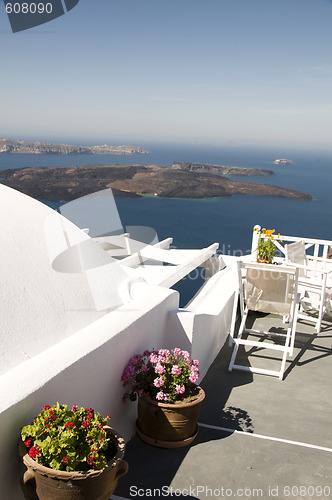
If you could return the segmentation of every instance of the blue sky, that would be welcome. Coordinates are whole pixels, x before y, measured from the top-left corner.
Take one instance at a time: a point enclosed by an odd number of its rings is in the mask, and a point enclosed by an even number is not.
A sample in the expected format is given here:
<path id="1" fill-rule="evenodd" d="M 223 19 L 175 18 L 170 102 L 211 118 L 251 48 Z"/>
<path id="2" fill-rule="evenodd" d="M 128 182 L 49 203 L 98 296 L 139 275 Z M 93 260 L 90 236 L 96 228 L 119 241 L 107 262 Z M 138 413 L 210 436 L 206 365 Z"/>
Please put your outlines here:
<path id="1" fill-rule="evenodd" d="M 0 8 L 1 77 L 0 112 L 0 137 L 59 140 L 93 144 L 126 142 L 147 144 L 154 141 L 223 144 L 290 144 L 307 146 L 313 144 L 331 148 L 332 84 L 332 0 L 80 0 L 79 4 L 65 15 L 40 27 L 13 34 L 1 1 Z"/>

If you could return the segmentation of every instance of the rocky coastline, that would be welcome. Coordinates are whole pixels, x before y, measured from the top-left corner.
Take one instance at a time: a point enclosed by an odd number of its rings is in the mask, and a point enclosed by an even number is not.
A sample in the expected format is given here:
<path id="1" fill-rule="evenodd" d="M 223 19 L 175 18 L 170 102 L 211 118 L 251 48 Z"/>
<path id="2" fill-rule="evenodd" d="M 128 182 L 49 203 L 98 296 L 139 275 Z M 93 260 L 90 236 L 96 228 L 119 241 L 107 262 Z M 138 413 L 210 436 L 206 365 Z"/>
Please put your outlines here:
<path id="1" fill-rule="evenodd" d="M 278 196 L 296 199 L 309 200 L 313 199 L 309 194 L 299 191 L 262 183 L 233 180 L 214 172 L 216 166 L 212 166 L 212 170 L 206 169 L 202 171 L 183 168 L 178 168 L 178 164 L 168 167 L 162 167 L 154 165 L 92 165 L 65 167 L 32 167 L 17 169 L 9 169 L 1 172 L 1 183 L 20 191 L 37 199 L 42 199 L 68 201 L 107 188 L 111 188 L 116 196 L 138 197 L 146 195 L 151 195 L 168 198 L 201 198 L 228 197 L 238 194 L 243 194 L 267 196 Z"/>
<path id="2" fill-rule="evenodd" d="M 4 138 L 0 138 L 0 153 L 25 154 L 57 154 L 61 155 L 92 154 L 109 154 L 130 155 L 138 153 L 148 153 L 148 151 L 143 149 L 144 148 L 129 145 L 115 146 L 104 145 L 92 146 L 78 146 L 72 145 L 41 142 L 31 142 L 20 140 L 13 140 Z"/>

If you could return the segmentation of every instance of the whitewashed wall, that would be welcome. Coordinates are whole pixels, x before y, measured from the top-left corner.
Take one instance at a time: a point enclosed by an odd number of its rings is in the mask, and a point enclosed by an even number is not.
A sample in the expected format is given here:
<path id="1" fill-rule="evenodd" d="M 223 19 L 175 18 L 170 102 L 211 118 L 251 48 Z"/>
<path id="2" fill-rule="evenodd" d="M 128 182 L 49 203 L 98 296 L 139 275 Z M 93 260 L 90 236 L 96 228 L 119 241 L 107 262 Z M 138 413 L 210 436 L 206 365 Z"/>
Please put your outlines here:
<path id="1" fill-rule="evenodd" d="M 203 378 L 228 337 L 231 327 L 233 309 L 237 304 L 237 284 L 238 280 L 237 273 L 237 266 L 235 257 L 227 259 L 227 267 L 217 273 L 209 279 L 201 291 L 187 307 L 179 310 L 175 310 L 169 314 L 168 324 L 168 328 L 172 333 L 173 338 L 182 338 L 185 333 L 187 348 L 191 353 L 192 357 L 199 360 L 200 364 L 200 382 Z"/>
<path id="2" fill-rule="evenodd" d="M 103 315 L 107 310 L 97 310 L 87 274 L 80 272 L 60 272 L 52 267 L 52 259 L 60 255 L 60 247 L 69 243 L 63 240 L 68 236 L 71 240 L 70 244 L 76 248 L 79 243 L 89 243 L 88 238 L 83 232 L 68 222 L 65 230 L 57 228 L 55 222 L 60 220 L 60 216 L 54 220 L 55 212 L 41 203 L 3 185 L 0 185 L 0 216 L 1 222 L 0 265 L 0 313 L 1 321 L 0 344 L 1 352 L 0 375 L 91 323 Z M 105 253 L 95 245 L 96 260 L 101 259 Z"/>
<path id="3" fill-rule="evenodd" d="M 148 348 L 160 347 L 171 348 L 175 346 L 167 340 L 166 322 L 168 310 L 178 309 L 178 293 L 166 289 L 150 287 L 151 294 L 118 309 L 106 315 L 92 324 L 9 371 L 0 378 L 0 427 L 1 431 L 0 450 L 0 482 L 1 498 L 15 500 L 23 500 L 19 482 L 21 467 L 17 452 L 21 427 L 31 422 L 44 404 L 65 403 L 71 405 L 75 403 L 81 406 L 92 407 L 104 415 L 110 413 L 112 417 L 110 422 L 127 440 L 134 432 L 134 423 L 136 419 L 136 411 L 135 404 L 122 402 L 123 389 L 120 380 L 124 367 L 131 356 Z M 181 338 L 177 338 L 177 346 L 184 348 Z"/>
<path id="4" fill-rule="evenodd" d="M 130 357 L 147 349 L 179 347 L 190 351 L 194 357 L 199 359 L 202 375 L 206 372 L 227 337 L 230 321 L 235 283 L 232 279 L 231 266 L 210 279 L 207 285 L 186 310 L 179 311 L 179 295 L 175 291 L 142 283 L 133 286 L 131 302 L 118 292 L 127 278 L 84 233 L 70 223 L 66 223 L 49 208 L 26 196 L 0 185 L 0 210 L 3 235 L 0 247 L 0 283 L 1 289 L 0 310 L 1 320 L 0 343 L 1 354 L 0 381 L 0 482 L 1 499 L 23 500 L 19 477 L 24 472 L 17 452 L 21 428 L 29 423 L 45 404 L 63 403 L 92 407 L 103 415 L 112 414 L 111 424 L 127 439 L 133 434 L 136 417 L 136 404 L 122 402 L 123 390 L 120 379 L 124 368 Z M 76 265 L 82 263 L 82 269 Z"/>

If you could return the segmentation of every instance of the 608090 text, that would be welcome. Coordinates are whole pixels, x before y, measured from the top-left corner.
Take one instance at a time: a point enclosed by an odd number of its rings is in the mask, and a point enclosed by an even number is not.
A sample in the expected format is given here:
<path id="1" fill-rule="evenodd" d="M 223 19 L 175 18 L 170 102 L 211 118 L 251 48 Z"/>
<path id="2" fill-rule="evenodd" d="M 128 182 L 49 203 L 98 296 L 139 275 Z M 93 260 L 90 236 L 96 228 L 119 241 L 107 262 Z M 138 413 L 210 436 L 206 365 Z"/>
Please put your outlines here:
<path id="1" fill-rule="evenodd" d="M 21 4 L 16 2 L 17 3 L 6 3 L 6 12 L 9 14 L 13 14 L 11 13 L 18 14 L 51 14 L 53 10 L 53 5 L 49 2 L 45 4 L 40 2 L 38 3 L 29 3 L 25 2 Z"/>

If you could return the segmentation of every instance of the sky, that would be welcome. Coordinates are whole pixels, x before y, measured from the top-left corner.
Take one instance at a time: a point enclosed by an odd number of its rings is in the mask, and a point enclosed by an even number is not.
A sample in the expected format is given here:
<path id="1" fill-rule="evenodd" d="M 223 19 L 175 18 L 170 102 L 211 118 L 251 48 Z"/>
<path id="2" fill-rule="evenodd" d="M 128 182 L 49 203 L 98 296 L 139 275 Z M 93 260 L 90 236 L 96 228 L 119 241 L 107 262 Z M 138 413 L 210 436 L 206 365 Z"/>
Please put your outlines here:
<path id="1" fill-rule="evenodd" d="M 70 12 L 41 26 L 13 34 L 3 5 L 0 0 L 0 42 L 1 46 L 0 85 L 0 137 L 48 140 L 85 144 L 127 144 L 144 145 L 153 142 L 166 142 L 226 145 L 264 145 L 275 144 L 314 145 L 332 149 L 332 0 L 81 0 Z"/>

